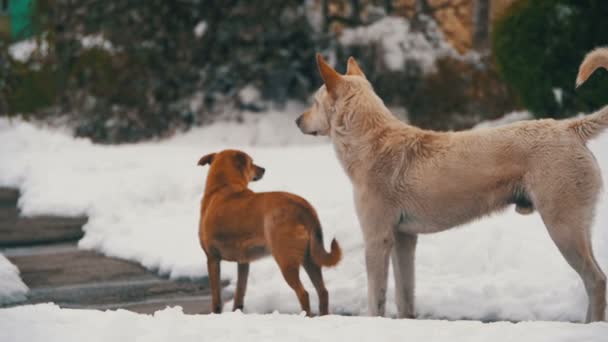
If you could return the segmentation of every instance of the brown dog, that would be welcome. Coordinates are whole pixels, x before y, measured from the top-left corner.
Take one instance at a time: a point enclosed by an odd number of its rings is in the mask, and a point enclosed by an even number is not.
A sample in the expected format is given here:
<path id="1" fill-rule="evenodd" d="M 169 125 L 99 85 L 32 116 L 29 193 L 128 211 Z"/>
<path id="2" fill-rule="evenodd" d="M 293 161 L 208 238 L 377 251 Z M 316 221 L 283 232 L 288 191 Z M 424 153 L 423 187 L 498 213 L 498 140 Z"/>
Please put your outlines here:
<path id="1" fill-rule="evenodd" d="M 315 210 L 306 200 L 293 194 L 281 192 L 256 193 L 247 188 L 249 182 L 261 179 L 266 170 L 252 163 L 251 157 L 243 152 L 235 150 L 225 150 L 204 156 L 199 160 L 198 165 L 210 164 L 201 210 L 199 237 L 201 245 L 207 256 L 207 263 L 212 292 L 212 311 L 219 314 L 222 309 L 220 278 L 220 260 L 233 261 L 238 263 L 238 278 L 233 310 L 242 309 L 250 262 L 270 254 L 275 258 L 287 283 L 296 293 L 302 309 L 310 316 L 309 297 L 299 278 L 299 267 L 303 265 L 311 280 L 319 296 L 319 311 L 321 315 L 328 314 L 328 294 L 322 277 L 321 266 L 335 266 L 341 258 L 341 250 L 336 240 L 332 241 L 330 254 L 324 250 L 321 226 Z"/>

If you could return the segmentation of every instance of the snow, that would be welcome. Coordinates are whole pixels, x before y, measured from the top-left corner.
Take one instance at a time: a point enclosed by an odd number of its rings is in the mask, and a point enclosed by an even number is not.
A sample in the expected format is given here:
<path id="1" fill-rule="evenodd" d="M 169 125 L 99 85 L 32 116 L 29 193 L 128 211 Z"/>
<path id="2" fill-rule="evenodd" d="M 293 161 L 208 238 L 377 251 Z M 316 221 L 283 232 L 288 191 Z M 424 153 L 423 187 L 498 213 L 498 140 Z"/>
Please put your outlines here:
<path id="1" fill-rule="evenodd" d="M 253 85 L 249 84 L 244 87 L 239 91 L 238 96 L 240 103 L 244 105 L 253 105 L 261 100 L 261 93 L 258 88 Z"/>
<path id="2" fill-rule="evenodd" d="M 5 304 L 13 303 L 25 300 L 25 295 L 28 289 L 19 276 L 19 270 L 7 259 L 0 252 L 0 305 Z"/>
<path id="3" fill-rule="evenodd" d="M 434 41 L 428 38 L 424 33 L 413 31 L 409 20 L 401 17 L 395 17 L 387 16 L 367 26 L 361 26 L 345 29 L 339 39 L 340 43 L 344 46 L 362 46 L 377 45 L 384 58 L 385 66 L 391 71 L 403 70 L 407 62 L 414 62 L 420 66 L 425 73 L 433 72 L 436 59 L 446 55 L 455 56 L 456 54 L 451 46 L 445 41 L 436 27 L 431 26 L 429 31 L 433 31 Z"/>
<path id="4" fill-rule="evenodd" d="M 37 51 L 44 57 L 48 52 L 48 43 L 45 39 L 40 40 L 36 38 L 31 38 L 29 39 L 20 41 L 10 45 L 8 49 L 9 55 L 15 60 L 24 63 L 28 61 L 31 57 L 33 53 Z"/>
<path id="5" fill-rule="evenodd" d="M 563 101 L 563 90 L 560 88 L 553 88 L 552 91 L 555 99 L 558 105 L 561 106 Z"/>
<path id="6" fill-rule="evenodd" d="M 534 119 L 531 113 L 527 111 L 513 111 L 515 112 L 508 113 L 498 119 L 486 121 L 480 123 L 475 126 L 475 128 L 480 128 L 495 127 L 504 125 L 520 121 Z"/>
<path id="7" fill-rule="evenodd" d="M 0 185 L 20 188 L 19 206 L 24 215 L 49 214 L 90 216 L 79 247 L 138 262 L 148 268 L 173 277 L 200 277 L 206 275 L 205 258 L 197 239 L 199 204 L 208 168 L 195 166 L 201 155 L 230 147 L 245 149 L 267 172 L 263 179 L 250 185 L 256 191 L 282 190 L 296 193 L 308 199 L 319 212 L 327 244 L 335 236 L 344 250 L 344 259 L 337 267 L 323 270 L 330 297 L 330 312 L 363 315 L 367 312 L 366 279 L 362 238 L 352 202 L 351 185 L 337 162 L 331 145 L 324 139 L 303 136 L 292 123 L 297 109 L 287 108 L 293 115 L 247 116 L 244 124 L 218 123 L 162 141 L 116 146 L 101 146 L 84 139 L 73 138 L 62 132 L 17 120 L 0 119 L 0 160 L 7 161 L 0 164 Z M 511 208 L 505 212 L 443 233 L 421 236 L 417 252 L 416 301 L 418 316 L 425 318 L 526 321 L 532 320 L 580 321 L 584 319 L 587 301 L 583 285 L 577 275 L 563 259 L 549 237 L 538 215 L 520 216 Z M 245 306 L 246 313 L 298 313 L 299 307 L 295 295 L 285 282 L 271 257 L 252 264 Z M 604 192 L 599 208 L 593 236 L 595 253 L 602 268 L 608 272 L 608 197 Z M 590 144 L 603 170 L 604 178 L 608 180 L 608 133 Z M 231 280 L 228 290 L 234 291 L 236 264 L 223 263 L 222 276 Z M 395 312 L 392 274 L 389 283 L 387 314 L 393 316 Z M 307 277 L 302 276 L 311 296 L 311 306 L 317 310 L 317 296 Z M 335 322 L 347 332 L 352 323 Z M 410 322 L 377 324 L 404 324 L 404 332 Z M 459 323 L 455 332 L 470 323 Z"/>
<path id="8" fill-rule="evenodd" d="M 83 48 L 88 49 L 99 48 L 113 53 L 114 49 L 113 44 L 108 40 L 101 34 L 88 35 L 84 36 L 80 39 L 81 45 L 82 43 Z"/>
<path id="9" fill-rule="evenodd" d="M 5 341 L 42 341 L 46 342 L 61 341 L 169 341 L 237 341 L 353 341 L 433 341 L 437 342 L 514 341 L 554 342 L 567 341 L 604 341 L 608 333 L 608 323 L 581 324 L 549 322 L 526 322 L 518 323 L 502 322 L 486 324 L 474 321 L 398 320 L 382 318 L 330 316 L 309 318 L 298 315 L 281 315 L 276 313 L 268 315 L 246 315 L 239 312 L 216 315 L 184 315 L 179 307 L 158 311 L 153 315 L 142 315 L 122 310 L 101 312 L 102 311 L 61 309 L 51 304 L 34 305 L 0 310 L 0 330 Z"/>
<path id="10" fill-rule="evenodd" d="M 193 32 L 197 38 L 201 38 L 205 33 L 207 29 L 207 23 L 204 21 L 200 21 L 194 28 Z"/>

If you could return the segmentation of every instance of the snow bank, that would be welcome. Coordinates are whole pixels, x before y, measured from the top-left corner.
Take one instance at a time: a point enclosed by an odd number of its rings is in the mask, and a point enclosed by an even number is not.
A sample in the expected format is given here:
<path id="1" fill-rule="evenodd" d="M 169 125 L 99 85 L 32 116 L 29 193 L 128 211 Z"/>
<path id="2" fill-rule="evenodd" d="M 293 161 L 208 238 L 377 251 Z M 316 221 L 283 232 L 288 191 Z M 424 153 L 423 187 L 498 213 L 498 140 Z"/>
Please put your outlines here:
<path id="1" fill-rule="evenodd" d="M 335 236 L 344 249 L 344 259 L 337 267 L 325 270 L 324 274 L 330 295 L 330 312 L 359 315 L 366 313 L 366 279 L 362 238 L 351 198 L 351 186 L 328 144 L 288 145 L 303 137 L 292 122 L 273 126 L 260 119 L 251 130 L 245 125 L 218 124 L 160 142 L 115 146 L 101 146 L 51 130 L 37 128 L 24 122 L 0 120 L 0 185 L 18 187 L 23 192 L 18 204 L 25 215 L 48 213 L 67 215 L 87 214 L 89 218 L 80 247 L 139 262 L 146 267 L 174 277 L 200 277 L 206 274 L 205 259 L 197 241 L 198 211 L 207 169 L 195 165 L 201 155 L 228 147 L 241 148 L 251 154 L 256 162 L 267 169 L 264 179 L 251 185 L 255 191 L 280 190 L 291 191 L 308 199 L 318 210 L 328 243 Z M 546 320 L 579 321 L 584 319 L 587 301 L 583 286 L 577 275 L 565 262 L 550 239 L 538 215 L 520 216 L 510 209 L 504 213 L 446 232 L 420 237 L 417 253 L 417 310 L 420 317 L 492 320 Z M 276 310 L 288 313 L 300 312 L 296 297 L 283 279 L 273 259 L 268 258 L 252 264 L 245 306 L 245 312 L 267 313 Z M 600 266 L 608 272 L 608 197 L 604 193 L 594 229 L 593 241 Z M 604 178 L 608 180 L 608 133 L 591 145 L 604 172 Z M 391 274 L 387 311 L 390 316 L 395 314 L 393 283 Z M 235 280 L 236 265 L 223 263 L 222 276 Z M 311 294 L 311 305 L 316 311 L 317 297 L 307 277 L 302 276 Z M 270 144 L 276 136 L 286 140 L 279 142 L 283 147 Z"/>
<path id="2" fill-rule="evenodd" d="M 453 321 L 397 320 L 382 318 L 329 316 L 312 318 L 295 315 L 245 315 L 241 313 L 226 313 L 219 315 L 184 315 L 179 308 L 166 309 L 151 315 L 141 315 L 122 310 L 117 311 L 69 310 L 48 304 L 0 310 L 0 328 L 6 341 L 63 341 L 191 341 L 337 341 L 434 341 L 438 342 L 513 341 L 555 342 L 566 341 L 604 341 L 608 333 L 608 323 L 579 324 L 550 322 L 530 322 L 516 323 L 504 322 L 487 324 L 470 321 Z"/>
<path id="3" fill-rule="evenodd" d="M 13 303 L 25 300 L 25 294 L 28 289 L 19 276 L 19 270 L 7 259 L 0 253 L 0 305 L 5 304 Z"/>

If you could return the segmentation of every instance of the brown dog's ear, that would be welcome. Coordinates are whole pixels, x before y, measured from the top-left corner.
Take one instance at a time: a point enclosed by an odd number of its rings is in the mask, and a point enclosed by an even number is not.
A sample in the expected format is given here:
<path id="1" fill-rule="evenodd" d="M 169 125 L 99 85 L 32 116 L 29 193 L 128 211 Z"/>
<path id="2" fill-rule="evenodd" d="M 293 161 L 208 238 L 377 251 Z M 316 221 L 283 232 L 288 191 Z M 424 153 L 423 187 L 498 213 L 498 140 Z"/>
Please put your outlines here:
<path id="1" fill-rule="evenodd" d="M 245 171 L 247 165 L 248 159 L 247 160 L 247 155 L 243 153 L 237 153 L 234 157 L 235 162 L 236 166 L 241 172 Z"/>
<path id="2" fill-rule="evenodd" d="M 352 75 L 361 76 L 365 78 L 366 78 L 365 74 L 363 72 L 354 58 L 354 57 L 350 56 L 348 60 L 346 75 Z"/>
<path id="3" fill-rule="evenodd" d="M 319 71 L 320 75 L 324 82 L 328 92 L 331 96 L 335 99 L 337 95 L 337 89 L 342 81 L 342 76 L 326 63 L 320 53 L 317 53 L 316 57 Z"/>
<path id="4" fill-rule="evenodd" d="M 210 153 L 212 154 L 208 154 L 200 158 L 197 165 L 203 166 L 207 164 L 211 164 L 214 158 L 215 154 L 216 153 Z"/>

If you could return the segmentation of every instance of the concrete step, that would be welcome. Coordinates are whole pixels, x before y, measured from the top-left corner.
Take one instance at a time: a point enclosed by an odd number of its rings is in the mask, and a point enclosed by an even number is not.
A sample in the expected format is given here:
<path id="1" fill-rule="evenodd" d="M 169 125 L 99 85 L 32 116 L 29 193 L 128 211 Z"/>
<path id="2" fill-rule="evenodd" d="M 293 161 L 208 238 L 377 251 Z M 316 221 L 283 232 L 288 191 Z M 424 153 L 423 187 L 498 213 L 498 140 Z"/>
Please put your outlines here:
<path id="1" fill-rule="evenodd" d="M 64 305 L 64 307 L 75 308 L 105 310 L 112 310 L 123 309 L 144 314 L 152 314 L 157 311 L 170 307 L 181 306 L 185 314 L 205 314 L 210 313 L 211 301 L 211 296 L 203 296 L 199 297 L 189 296 L 189 297 L 166 299 L 152 299 L 136 302 L 118 303 L 102 305 L 76 306 Z"/>
<path id="2" fill-rule="evenodd" d="M 13 222 L 15 222 L 19 216 L 19 211 L 17 207 L 13 206 L 0 206 L 0 222 L 8 221 Z M 0 225 L 2 224 L 1 222 Z"/>
<path id="3" fill-rule="evenodd" d="M 82 227 L 87 221 L 87 217 L 68 217 L 46 216 L 37 216 L 35 217 L 17 217 L 0 219 L 0 248 L 46 244 L 66 242 L 79 240 L 83 235 Z"/>
<path id="4" fill-rule="evenodd" d="M 152 277 L 143 277 L 119 281 L 113 281 L 63 286 L 36 288 L 30 289 L 27 295 L 27 303 L 36 303 L 53 302 L 61 306 L 71 307 L 87 307 L 96 306 L 100 308 L 125 307 L 140 305 L 146 302 L 160 304 L 179 299 L 186 301 L 188 296 L 198 299 L 209 296 L 210 292 L 207 279 L 196 282 L 192 281 L 174 281 Z"/>
<path id="5" fill-rule="evenodd" d="M 47 249 L 47 253 L 40 252 L 20 255 L 9 250 L 5 254 L 9 260 L 19 268 L 21 277 L 29 288 L 50 287 L 62 285 L 70 285 L 125 280 L 146 277 L 155 277 L 139 265 L 124 260 L 113 258 L 109 258 L 91 251 L 78 250 L 76 245 L 62 249 Z"/>

